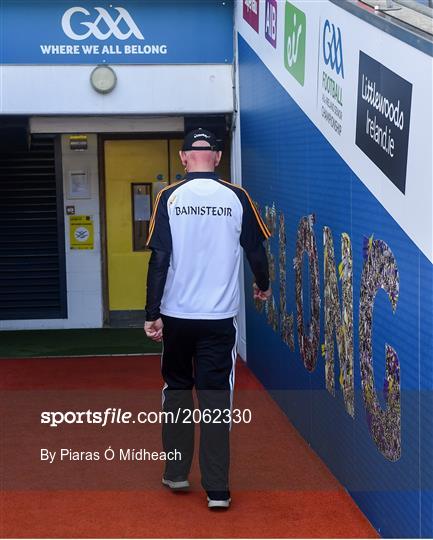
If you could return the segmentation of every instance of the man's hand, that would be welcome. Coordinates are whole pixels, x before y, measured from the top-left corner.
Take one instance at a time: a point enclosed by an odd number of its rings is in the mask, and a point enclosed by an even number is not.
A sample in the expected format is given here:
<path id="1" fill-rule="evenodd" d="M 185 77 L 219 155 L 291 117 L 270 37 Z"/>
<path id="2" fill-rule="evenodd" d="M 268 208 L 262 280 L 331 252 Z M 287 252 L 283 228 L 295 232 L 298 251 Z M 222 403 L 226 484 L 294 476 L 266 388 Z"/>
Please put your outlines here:
<path id="1" fill-rule="evenodd" d="M 144 324 L 144 330 L 147 336 L 151 339 L 158 342 L 162 342 L 163 332 L 163 323 L 161 318 L 156 319 L 158 320 L 152 321 L 146 321 Z"/>
<path id="2" fill-rule="evenodd" d="M 269 289 L 265 291 L 260 290 L 256 284 L 257 283 L 253 283 L 253 299 L 256 300 L 266 301 L 267 300 L 271 297 L 272 293 L 271 287 L 269 287 Z"/>

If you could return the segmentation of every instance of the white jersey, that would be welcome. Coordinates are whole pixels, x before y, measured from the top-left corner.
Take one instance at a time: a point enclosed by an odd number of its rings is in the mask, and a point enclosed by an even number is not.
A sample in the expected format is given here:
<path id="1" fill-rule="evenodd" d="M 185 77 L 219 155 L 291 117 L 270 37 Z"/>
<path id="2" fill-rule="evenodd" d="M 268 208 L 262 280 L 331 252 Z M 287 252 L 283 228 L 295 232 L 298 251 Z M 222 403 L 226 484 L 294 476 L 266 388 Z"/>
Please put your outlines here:
<path id="1" fill-rule="evenodd" d="M 260 217 L 245 189 L 220 180 L 215 173 L 189 173 L 185 179 L 162 190 L 158 195 L 151 221 L 147 245 L 151 248 L 171 252 L 170 261 L 160 308 L 161 313 L 168 316 L 191 319 L 222 319 L 232 317 L 238 313 L 240 297 L 238 279 L 241 254 L 241 246 L 247 248 L 262 242 L 271 235 Z"/>

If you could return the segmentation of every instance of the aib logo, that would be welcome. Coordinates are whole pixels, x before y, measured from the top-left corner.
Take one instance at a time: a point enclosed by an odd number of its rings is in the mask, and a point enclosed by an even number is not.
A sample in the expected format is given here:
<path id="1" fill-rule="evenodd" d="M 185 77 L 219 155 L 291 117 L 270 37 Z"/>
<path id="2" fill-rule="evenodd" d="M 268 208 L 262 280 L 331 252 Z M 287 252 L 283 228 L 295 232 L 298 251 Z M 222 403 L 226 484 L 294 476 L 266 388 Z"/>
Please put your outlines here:
<path id="1" fill-rule="evenodd" d="M 339 73 L 344 80 L 343 51 L 341 33 L 339 27 L 335 27 L 327 18 L 324 25 L 322 44 L 323 56 L 325 64 L 330 65 L 331 69 L 335 71 L 338 76 Z"/>
<path id="2" fill-rule="evenodd" d="M 88 21 L 78 20 L 83 18 L 76 15 L 81 14 L 87 17 L 91 16 L 90 12 L 86 9 L 82 7 L 72 7 L 65 12 L 61 22 L 64 33 L 71 39 L 76 40 L 84 40 L 93 35 L 97 40 L 105 40 L 109 38 L 113 35 L 120 40 L 125 40 L 129 38 L 133 35 L 140 40 L 144 40 L 143 36 L 127 10 L 121 7 L 114 8 L 117 12 L 117 16 L 114 20 L 106 8 L 98 7 L 93 8 L 98 14 L 94 20 Z M 122 32 L 118 27 L 123 22 L 122 28 L 128 27 L 128 31 Z M 72 27 L 72 21 L 73 15 L 75 20 L 74 29 Z M 100 22 L 103 30 L 106 30 L 104 34 L 100 27 Z M 81 34 L 75 31 L 81 29 Z M 87 30 L 82 32 L 84 26 Z"/>
<path id="3" fill-rule="evenodd" d="M 285 26 L 284 49 L 284 62 L 286 68 L 291 74 L 302 86 L 304 85 L 305 71 L 306 25 L 306 18 L 305 13 L 300 10 L 290 3 L 286 1 L 285 10 Z"/>
<path id="4" fill-rule="evenodd" d="M 277 0 L 266 0 L 265 13 L 265 36 L 267 40 L 271 43 L 274 48 L 276 48 L 277 32 Z"/>

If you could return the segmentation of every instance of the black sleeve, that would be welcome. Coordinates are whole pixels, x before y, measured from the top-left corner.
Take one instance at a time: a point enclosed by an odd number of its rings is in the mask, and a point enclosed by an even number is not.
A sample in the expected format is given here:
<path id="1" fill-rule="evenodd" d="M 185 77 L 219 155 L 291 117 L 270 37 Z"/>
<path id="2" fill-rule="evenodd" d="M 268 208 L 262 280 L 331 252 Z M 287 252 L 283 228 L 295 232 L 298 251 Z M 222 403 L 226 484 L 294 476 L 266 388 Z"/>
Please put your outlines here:
<path id="1" fill-rule="evenodd" d="M 163 189 L 158 195 L 156 199 L 154 209 L 151 218 L 149 228 L 149 234 L 147 239 L 146 246 L 152 249 L 159 249 L 171 253 L 172 247 L 172 243 L 169 218 L 167 208 L 167 196 Z"/>
<path id="2" fill-rule="evenodd" d="M 146 311 L 146 321 L 154 321 L 160 317 L 160 305 L 164 290 L 168 270 L 170 261 L 170 253 L 152 247 L 152 251 L 149 263 L 147 279 L 147 299 L 145 311 Z"/>
<path id="3" fill-rule="evenodd" d="M 263 245 L 263 241 L 269 238 L 271 234 L 259 214 L 247 192 L 242 189 L 241 198 L 243 209 L 242 226 L 240 238 L 240 242 L 245 251 L 247 259 L 249 263 L 259 289 L 263 291 L 269 289 L 269 272 L 267 256 Z"/>
<path id="4" fill-rule="evenodd" d="M 152 252 L 149 263 L 147 281 L 146 321 L 152 321 L 160 318 L 160 305 L 164 290 L 172 249 L 172 243 L 169 219 L 167 209 L 167 199 L 163 191 L 158 194 L 154 209 L 150 222 L 148 240 L 147 238 L 146 246 L 151 248 Z"/>
<path id="5" fill-rule="evenodd" d="M 268 262 L 264 246 L 260 242 L 255 249 L 248 252 L 246 252 L 247 259 L 249 263 L 251 269 L 255 277 L 255 281 L 257 285 L 260 290 L 265 291 L 269 288 L 269 277 Z"/>

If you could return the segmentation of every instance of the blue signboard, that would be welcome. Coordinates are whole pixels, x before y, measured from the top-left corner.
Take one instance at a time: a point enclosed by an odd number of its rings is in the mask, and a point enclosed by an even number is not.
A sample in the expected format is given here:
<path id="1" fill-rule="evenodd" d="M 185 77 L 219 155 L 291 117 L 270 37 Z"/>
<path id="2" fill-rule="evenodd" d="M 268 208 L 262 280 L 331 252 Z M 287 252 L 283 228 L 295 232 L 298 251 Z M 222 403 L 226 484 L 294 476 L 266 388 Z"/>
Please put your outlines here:
<path id="1" fill-rule="evenodd" d="M 345 487 L 383 538 L 433 538 L 432 501 L 433 497 L 432 362 L 433 340 L 433 264 L 355 173 L 245 40 L 239 35 L 239 89 L 243 185 L 258 204 L 272 235 L 266 246 L 271 268 L 272 297 L 265 306 L 254 303 L 250 290 L 254 275 L 245 264 L 246 334 L 248 364 L 297 429 Z M 372 58 L 360 62 L 359 72 L 375 84 L 375 90 L 394 104 L 394 115 L 404 115 L 401 129 L 391 124 L 396 147 L 406 148 L 412 86 Z M 362 97 L 362 86 L 360 100 L 366 103 L 385 127 L 390 121 Z M 372 161 L 379 158 L 366 144 L 361 147 Z M 395 171 L 385 160 L 383 168 L 393 182 Z M 367 108 L 363 105 L 364 139 L 371 136 L 366 131 Z M 401 163 L 406 171 L 406 153 Z M 422 184 L 411 183 L 413 190 Z"/>
<path id="2" fill-rule="evenodd" d="M 0 4 L 0 19 L 2 27 L 0 34 L 0 63 L 5 64 L 162 64 L 231 63 L 233 59 L 233 0 L 209 0 L 198 2 L 194 0 L 125 0 L 116 4 L 103 0 L 60 0 L 54 1 L 4 0 Z"/>

